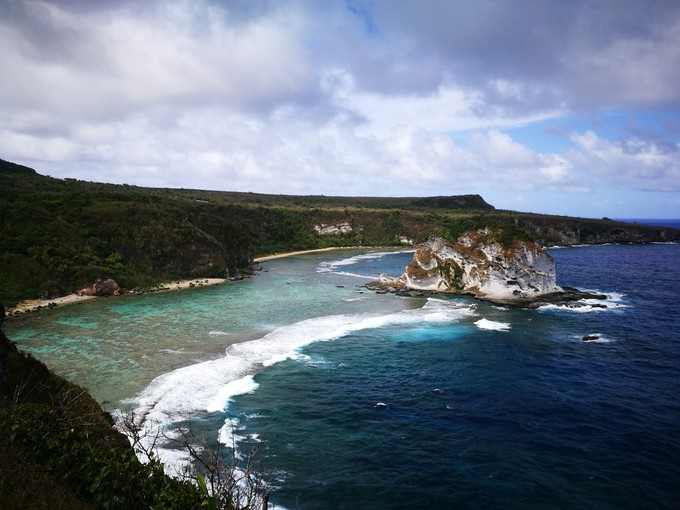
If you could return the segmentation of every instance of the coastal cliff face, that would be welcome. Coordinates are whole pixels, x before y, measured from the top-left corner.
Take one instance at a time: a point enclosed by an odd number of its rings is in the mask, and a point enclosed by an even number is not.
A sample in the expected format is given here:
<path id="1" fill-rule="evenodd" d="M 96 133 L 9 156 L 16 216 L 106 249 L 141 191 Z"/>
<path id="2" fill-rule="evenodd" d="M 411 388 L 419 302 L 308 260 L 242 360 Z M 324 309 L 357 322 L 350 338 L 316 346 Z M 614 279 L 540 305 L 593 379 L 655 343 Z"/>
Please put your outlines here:
<path id="1" fill-rule="evenodd" d="M 556 282 L 555 263 L 551 256 L 539 246 L 531 241 L 515 239 L 508 245 L 501 244 L 497 236 L 487 230 L 480 230 L 463 234 L 454 244 L 434 235 L 426 242 L 418 246 L 413 259 L 402 278 L 406 287 L 412 289 L 445 292 L 469 293 L 481 298 L 497 301 L 510 301 L 533 300 L 541 296 L 564 291 Z"/>

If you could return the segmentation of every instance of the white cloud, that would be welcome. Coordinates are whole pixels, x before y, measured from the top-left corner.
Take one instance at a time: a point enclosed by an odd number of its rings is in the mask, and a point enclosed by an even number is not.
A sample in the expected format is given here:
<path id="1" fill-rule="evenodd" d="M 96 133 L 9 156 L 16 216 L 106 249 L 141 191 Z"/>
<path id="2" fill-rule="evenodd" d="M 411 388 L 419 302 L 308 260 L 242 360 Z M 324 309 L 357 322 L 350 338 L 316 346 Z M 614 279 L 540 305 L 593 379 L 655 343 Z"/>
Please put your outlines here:
<path id="1" fill-rule="evenodd" d="M 45 2 L 26 2 L 31 29 L 23 31 L 4 24 L 0 39 L 4 48 L 14 48 L 2 56 L 1 66 L 12 79 L 0 86 L 0 104 L 5 109 L 27 111 L 38 110 L 66 116 L 93 116 L 113 118 L 142 109 L 161 107 L 183 108 L 218 104 L 236 109 L 257 109 L 300 97 L 314 87 L 315 71 L 310 65 L 305 46 L 300 36 L 304 24 L 294 12 L 276 11 L 269 17 L 261 18 L 249 24 L 233 26 L 226 23 L 221 10 L 208 4 L 185 2 L 157 2 L 148 17 L 140 17 L 136 11 L 124 8 L 105 11 L 79 12 Z M 61 37 L 58 49 L 51 47 L 49 41 L 42 41 L 37 29 L 45 24 L 57 32 L 71 33 L 73 37 Z"/>
<path id="2" fill-rule="evenodd" d="M 602 138 L 592 131 L 588 131 L 582 134 L 573 134 L 572 139 L 576 146 L 567 153 L 568 159 L 602 185 L 612 185 L 618 188 L 654 191 L 680 191 L 680 144 L 676 145 L 675 150 L 662 150 L 653 142 L 633 139 L 617 143 Z"/>
<path id="3" fill-rule="evenodd" d="M 561 58 L 564 68 L 564 86 L 575 106 L 588 108 L 626 105 L 639 108 L 680 107 L 680 99 L 677 90 L 677 84 L 680 79 L 680 17 L 679 4 L 674 5 L 662 2 L 651 2 L 628 5 L 617 17 L 625 17 L 617 30 L 613 24 L 615 18 L 602 27 L 596 25 L 596 20 L 583 20 L 583 24 L 592 29 L 586 32 L 581 29 L 582 37 L 575 37 L 570 40 L 568 49 Z M 604 12 L 600 5 L 598 18 L 615 13 Z"/>
<path id="4" fill-rule="evenodd" d="M 527 147 L 515 142 L 510 136 L 496 129 L 492 129 L 485 134 L 476 135 L 471 142 L 472 149 L 483 158 L 488 165 L 492 167 L 523 168 L 534 167 L 538 165 L 539 161 L 538 155 Z"/>
<path id="5" fill-rule="evenodd" d="M 612 186 L 622 189 L 679 191 L 680 183 L 677 133 L 658 137 L 662 142 L 619 134 L 620 141 L 607 140 L 600 113 L 614 106 L 635 116 L 642 106 L 677 114 L 680 71 L 680 4 L 662 1 L 595 4 L 579 0 L 557 4 L 536 0 L 480 4 L 433 0 L 397 3 L 381 0 L 354 3 L 301 0 L 241 3 L 177 0 L 148 2 L 5 0 L 0 8 L 0 156 L 56 175 L 149 185 L 296 193 L 410 195 L 499 192 L 530 194 L 549 192 L 587 192 Z M 512 135 L 513 129 L 567 116 L 589 111 L 569 149 L 552 150 L 524 137 L 521 144 Z"/>
<path id="6" fill-rule="evenodd" d="M 424 96 L 410 95 L 383 95 L 359 91 L 345 92 L 341 105 L 355 112 L 367 121 L 361 127 L 361 132 L 380 135 L 384 135 L 397 125 L 415 126 L 437 132 L 463 131 L 493 127 L 516 127 L 559 116 L 563 114 L 561 110 L 538 111 L 528 115 L 514 115 L 501 111 L 482 107 L 483 100 L 481 94 L 470 92 L 448 85 L 444 85 L 432 93 Z M 478 111 L 482 109 L 486 110 L 482 116 Z"/>

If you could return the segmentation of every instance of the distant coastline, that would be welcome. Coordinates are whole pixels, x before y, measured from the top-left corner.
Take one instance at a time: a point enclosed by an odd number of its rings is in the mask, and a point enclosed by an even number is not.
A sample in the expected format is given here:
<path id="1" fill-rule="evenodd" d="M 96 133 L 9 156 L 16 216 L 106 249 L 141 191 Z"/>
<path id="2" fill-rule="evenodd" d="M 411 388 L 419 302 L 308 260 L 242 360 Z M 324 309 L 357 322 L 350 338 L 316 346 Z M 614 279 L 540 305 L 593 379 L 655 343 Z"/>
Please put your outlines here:
<path id="1" fill-rule="evenodd" d="M 341 247 L 331 247 L 315 249 L 303 250 L 287 252 L 277 253 L 269 255 L 255 257 L 253 260 L 254 263 L 259 263 L 280 258 L 305 254 L 321 252 L 340 250 L 353 249 L 370 249 L 370 247 L 345 246 Z"/>
<path id="2" fill-rule="evenodd" d="M 648 226 L 655 226 L 660 227 L 675 228 L 680 229 L 680 219 L 665 219 L 633 218 L 615 218 L 614 221 L 637 224 Z"/>

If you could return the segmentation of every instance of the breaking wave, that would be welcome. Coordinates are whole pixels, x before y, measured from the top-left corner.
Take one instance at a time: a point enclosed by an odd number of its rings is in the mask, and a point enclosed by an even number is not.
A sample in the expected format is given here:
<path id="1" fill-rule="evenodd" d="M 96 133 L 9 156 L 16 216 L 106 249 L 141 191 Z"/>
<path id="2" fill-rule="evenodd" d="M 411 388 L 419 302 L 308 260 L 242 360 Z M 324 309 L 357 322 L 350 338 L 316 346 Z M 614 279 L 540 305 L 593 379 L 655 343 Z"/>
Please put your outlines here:
<path id="1" fill-rule="evenodd" d="M 474 323 L 478 328 L 486 330 L 503 331 L 507 331 L 511 329 L 511 327 L 509 323 L 494 321 L 484 318 L 482 318 Z"/>
<path id="2" fill-rule="evenodd" d="M 367 314 L 325 316 L 305 320 L 279 328 L 259 339 L 230 345 L 223 357 L 183 367 L 157 377 L 136 397 L 125 402 L 133 405 L 140 424 L 153 438 L 158 435 L 152 432 L 158 429 L 169 435 L 167 431 L 175 424 L 194 416 L 206 413 L 223 413 L 235 396 L 255 391 L 258 386 L 253 377 L 260 369 L 296 356 L 299 349 L 313 342 L 336 340 L 358 331 L 402 324 L 437 323 L 454 323 L 476 314 L 476 304 L 443 299 L 430 298 L 423 307 L 383 315 Z M 157 449 L 158 456 L 171 469 L 177 469 L 185 459 L 177 457 L 177 451 L 160 444 Z M 234 424 L 227 420 L 220 432 L 220 440 L 230 446 L 234 438 L 230 431 Z"/>
<path id="3" fill-rule="evenodd" d="M 618 293 L 602 292 L 594 290 L 587 290 L 587 292 L 592 292 L 598 294 L 603 294 L 607 296 L 605 300 L 597 299 L 584 299 L 576 301 L 572 303 L 562 304 L 546 304 L 539 307 L 538 310 L 543 311 L 565 311 L 581 313 L 616 311 L 630 307 L 624 300 L 624 294 Z"/>

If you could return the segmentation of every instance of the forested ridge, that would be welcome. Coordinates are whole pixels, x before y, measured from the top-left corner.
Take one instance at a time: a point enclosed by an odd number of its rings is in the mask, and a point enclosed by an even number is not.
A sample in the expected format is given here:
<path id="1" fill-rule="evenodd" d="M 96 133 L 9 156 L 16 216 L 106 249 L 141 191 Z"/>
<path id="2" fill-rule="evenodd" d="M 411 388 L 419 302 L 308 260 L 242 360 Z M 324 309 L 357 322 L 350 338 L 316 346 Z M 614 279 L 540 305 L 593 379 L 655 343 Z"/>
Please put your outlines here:
<path id="1" fill-rule="evenodd" d="M 430 197 L 350 197 L 296 196 L 180 189 L 149 188 L 46 177 L 27 167 L 0 160 L 0 302 L 10 306 L 24 299 L 62 295 L 91 284 L 97 279 L 114 278 L 125 289 L 181 278 L 233 276 L 248 268 L 254 256 L 286 251 L 341 246 L 393 246 L 424 241 L 433 232 L 453 239 L 464 231 L 489 225 L 501 225 L 508 234 L 527 236 L 545 244 L 564 244 L 610 242 L 644 242 L 680 239 L 680 231 L 605 221 L 550 216 L 496 210 L 478 195 Z M 319 232 L 326 226 L 345 226 L 331 234 Z"/>

